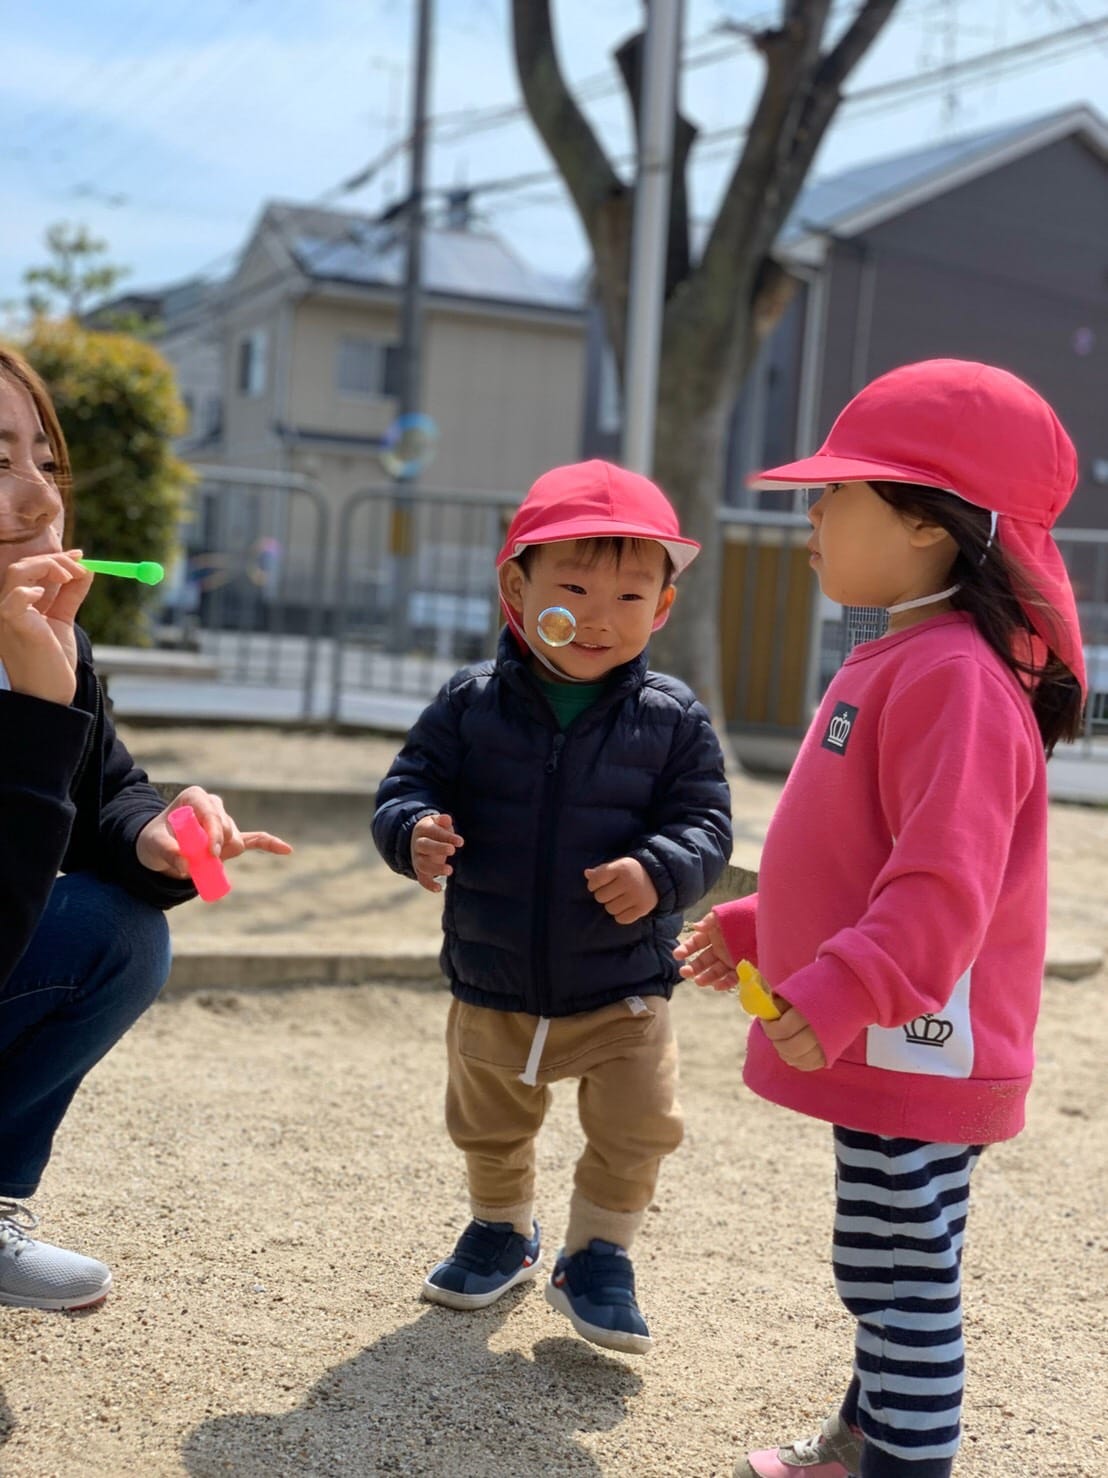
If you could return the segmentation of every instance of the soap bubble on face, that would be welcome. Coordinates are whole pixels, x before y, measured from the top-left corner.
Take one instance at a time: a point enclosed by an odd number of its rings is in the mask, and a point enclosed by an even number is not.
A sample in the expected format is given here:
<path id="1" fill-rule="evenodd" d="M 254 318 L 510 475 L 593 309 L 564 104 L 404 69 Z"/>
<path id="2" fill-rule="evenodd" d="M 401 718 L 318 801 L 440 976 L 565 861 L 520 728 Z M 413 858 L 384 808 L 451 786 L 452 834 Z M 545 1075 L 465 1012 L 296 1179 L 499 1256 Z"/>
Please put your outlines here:
<path id="1" fill-rule="evenodd" d="M 576 635 L 576 620 L 571 611 L 562 606 L 553 606 L 544 609 L 539 615 L 536 623 L 538 634 L 546 645 L 556 648 L 563 647 L 572 643 Z"/>

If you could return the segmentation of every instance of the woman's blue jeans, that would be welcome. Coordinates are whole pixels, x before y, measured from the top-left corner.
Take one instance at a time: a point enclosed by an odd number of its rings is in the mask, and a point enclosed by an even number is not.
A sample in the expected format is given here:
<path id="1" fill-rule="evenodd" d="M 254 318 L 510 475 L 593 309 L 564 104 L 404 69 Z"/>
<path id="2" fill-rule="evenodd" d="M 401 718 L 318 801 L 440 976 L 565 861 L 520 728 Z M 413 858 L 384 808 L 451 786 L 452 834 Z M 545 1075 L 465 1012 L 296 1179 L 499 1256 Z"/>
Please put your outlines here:
<path id="1" fill-rule="evenodd" d="M 0 1197 L 22 1199 L 34 1193 L 50 1156 L 54 1136 L 81 1081 L 156 998 L 168 977 L 171 954 L 165 914 L 119 887 L 80 872 L 57 879 L 35 933 L 11 977 L 0 986 Z"/>

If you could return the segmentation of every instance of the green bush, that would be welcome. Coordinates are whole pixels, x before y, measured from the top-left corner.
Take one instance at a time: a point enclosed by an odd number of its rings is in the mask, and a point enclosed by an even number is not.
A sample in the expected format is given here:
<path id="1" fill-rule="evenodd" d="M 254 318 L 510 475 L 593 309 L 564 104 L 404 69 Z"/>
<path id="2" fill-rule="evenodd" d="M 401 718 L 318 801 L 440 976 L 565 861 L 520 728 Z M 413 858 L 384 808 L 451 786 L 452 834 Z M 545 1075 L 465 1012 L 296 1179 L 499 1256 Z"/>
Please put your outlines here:
<path id="1" fill-rule="evenodd" d="M 22 348 L 51 391 L 69 448 L 73 470 L 73 540 L 91 557 L 169 563 L 174 548 L 183 492 L 193 478 L 190 469 L 171 453 L 171 439 L 184 433 L 187 418 L 169 365 L 153 347 L 121 333 L 90 332 L 71 321 L 37 323 Z M 81 622 L 95 642 L 144 645 L 149 639 L 147 612 L 158 592 L 131 580 L 98 577 L 81 611 Z"/>

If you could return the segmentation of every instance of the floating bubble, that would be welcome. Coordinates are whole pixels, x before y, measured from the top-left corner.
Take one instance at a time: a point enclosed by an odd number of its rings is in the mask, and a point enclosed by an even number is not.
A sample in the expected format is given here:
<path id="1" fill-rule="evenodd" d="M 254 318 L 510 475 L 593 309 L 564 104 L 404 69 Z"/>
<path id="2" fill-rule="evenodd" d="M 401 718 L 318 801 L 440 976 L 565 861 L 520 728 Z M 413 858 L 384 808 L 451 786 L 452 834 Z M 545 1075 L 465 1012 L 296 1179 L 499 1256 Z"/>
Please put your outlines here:
<path id="1" fill-rule="evenodd" d="M 571 611 L 564 607 L 554 606 L 544 609 L 539 615 L 537 621 L 538 634 L 547 645 L 557 648 L 570 644 L 576 636 L 576 621 Z"/>
<path id="2" fill-rule="evenodd" d="M 1080 356 L 1085 356 L 1091 353 L 1095 346 L 1096 338 L 1095 332 L 1089 326 L 1083 326 L 1076 329 L 1072 337 L 1072 347 L 1074 352 Z"/>
<path id="3" fill-rule="evenodd" d="M 399 416 L 391 425 L 385 435 L 379 456 L 382 466 L 391 477 L 398 481 L 414 478 L 424 471 L 433 460 L 437 449 L 439 434 L 437 424 L 428 414 L 416 412 Z"/>

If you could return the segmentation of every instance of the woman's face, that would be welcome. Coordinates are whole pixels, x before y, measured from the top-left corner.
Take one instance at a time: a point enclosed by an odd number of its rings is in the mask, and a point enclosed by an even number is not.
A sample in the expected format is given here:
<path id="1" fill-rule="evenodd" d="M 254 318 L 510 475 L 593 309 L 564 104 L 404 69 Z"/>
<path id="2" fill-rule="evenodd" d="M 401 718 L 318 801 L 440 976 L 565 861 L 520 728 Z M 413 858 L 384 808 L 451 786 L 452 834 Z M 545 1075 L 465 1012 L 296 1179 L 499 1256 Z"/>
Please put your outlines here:
<path id="1" fill-rule="evenodd" d="M 61 550 L 64 521 L 64 504 L 55 480 L 56 467 L 52 450 L 31 396 L 23 387 L 0 376 L 0 580 L 12 563 L 30 555 Z M 48 591 L 43 605 L 48 607 L 56 591 Z"/>

